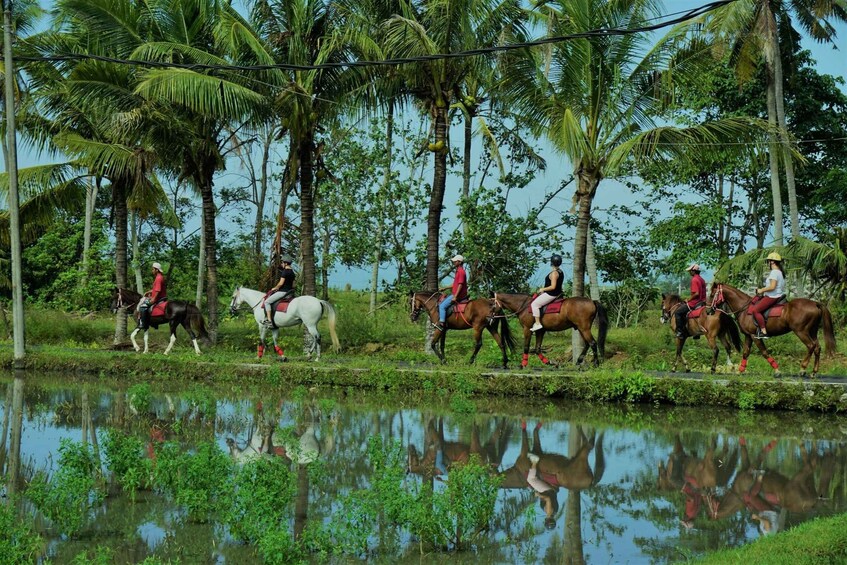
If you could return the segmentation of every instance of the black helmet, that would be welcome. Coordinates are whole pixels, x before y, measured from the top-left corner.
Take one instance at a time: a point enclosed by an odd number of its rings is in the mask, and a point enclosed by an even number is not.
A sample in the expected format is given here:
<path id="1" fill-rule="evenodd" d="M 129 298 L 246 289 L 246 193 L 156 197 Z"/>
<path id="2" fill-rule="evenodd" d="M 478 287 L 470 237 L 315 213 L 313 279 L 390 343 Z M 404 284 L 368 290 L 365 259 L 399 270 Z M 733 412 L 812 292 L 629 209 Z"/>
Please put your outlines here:
<path id="1" fill-rule="evenodd" d="M 283 255 L 280 259 L 281 262 L 290 264 L 293 263 L 293 259 L 288 255 Z"/>
<path id="2" fill-rule="evenodd" d="M 562 262 L 562 258 L 561 256 L 557 254 L 553 254 L 551 257 L 550 261 L 552 266 L 557 266 L 555 267 L 561 266 Z"/>

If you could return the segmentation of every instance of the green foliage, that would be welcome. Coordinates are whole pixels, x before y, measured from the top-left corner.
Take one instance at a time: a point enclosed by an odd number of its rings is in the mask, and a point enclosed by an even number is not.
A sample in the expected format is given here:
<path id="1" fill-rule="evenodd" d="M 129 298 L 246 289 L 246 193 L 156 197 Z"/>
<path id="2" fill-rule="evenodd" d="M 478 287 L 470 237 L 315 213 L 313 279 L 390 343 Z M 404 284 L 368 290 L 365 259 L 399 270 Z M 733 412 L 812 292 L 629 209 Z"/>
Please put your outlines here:
<path id="1" fill-rule="evenodd" d="M 130 386 L 127 391 L 128 402 L 132 409 L 139 413 L 145 413 L 149 412 L 151 405 L 151 389 L 149 384 L 143 383 Z"/>
<path id="2" fill-rule="evenodd" d="M 748 391 L 743 391 L 739 394 L 738 401 L 738 408 L 742 410 L 748 410 L 753 409 L 757 406 L 758 400 L 757 396 L 754 392 Z"/>
<path id="3" fill-rule="evenodd" d="M 38 510 L 53 522 L 58 530 L 68 535 L 73 535 L 86 525 L 93 509 L 103 500 L 104 493 L 98 484 L 97 477 L 100 472 L 90 445 L 62 439 L 60 445 L 58 467 L 51 478 L 44 470 L 36 473 L 26 492 L 27 496 L 35 505 Z"/>
<path id="4" fill-rule="evenodd" d="M 288 467 L 287 461 L 280 457 L 263 457 L 246 463 L 235 471 L 233 482 L 234 490 L 228 498 L 228 507 L 223 514 L 223 522 L 228 525 L 231 535 L 237 539 L 252 542 L 261 540 L 266 533 L 287 529 L 291 513 L 291 505 L 296 489 L 296 476 Z"/>
<path id="5" fill-rule="evenodd" d="M 138 488 L 148 488 L 152 471 L 151 460 L 144 456 L 144 446 L 142 441 L 136 437 L 128 435 L 117 429 L 107 429 L 102 434 L 101 443 L 104 449 L 107 467 L 129 498 L 134 502 Z"/>
<path id="6" fill-rule="evenodd" d="M 3 556 L 3 562 L 12 565 L 22 565 L 36 562 L 36 558 L 41 554 L 43 547 L 43 541 L 36 531 L 30 517 L 22 519 L 18 512 L 18 506 L 7 500 L 0 503 L 0 556 Z"/>
<path id="7" fill-rule="evenodd" d="M 282 529 L 268 530 L 258 541 L 258 551 L 264 563 L 268 565 L 285 565 L 295 563 L 301 563 L 305 562 L 300 546 L 296 543 L 293 537 L 289 531 Z"/>
<path id="8" fill-rule="evenodd" d="M 636 279 L 628 279 L 611 288 L 601 291 L 600 301 L 606 308 L 610 323 L 618 327 L 634 326 L 638 324 L 646 309 L 659 299 L 659 291 L 647 281 Z"/>
<path id="9" fill-rule="evenodd" d="M 231 473 L 232 463 L 229 457 L 215 443 L 203 442 L 198 445 L 194 453 L 184 452 L 177 443 L 166 442 L 157 449 L 157 464 L 154 470 L 154 484 L 160 490 L 171 496 L 176 503 L 185 507 L 191 521 L 206 522 L 212 513 L 220 509 L 225 502 L 220 497 L 231 490 Z"/>
<path id="10" fill-rule="evenodd" d="M 72 565 L 110 565 L 113 563 L 114 555 L 114 551 L 107 546 L 97 546 L 96 548 L 84 551 L 76 555 L 72 561 Z"/>

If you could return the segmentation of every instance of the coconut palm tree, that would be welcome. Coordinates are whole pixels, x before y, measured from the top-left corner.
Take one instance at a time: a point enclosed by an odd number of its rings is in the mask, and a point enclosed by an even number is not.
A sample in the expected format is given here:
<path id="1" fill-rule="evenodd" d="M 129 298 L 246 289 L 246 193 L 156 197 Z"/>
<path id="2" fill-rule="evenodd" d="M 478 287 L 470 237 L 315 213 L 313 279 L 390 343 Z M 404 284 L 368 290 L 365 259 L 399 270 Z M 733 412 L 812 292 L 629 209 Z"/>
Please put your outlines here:
<path id="1" fill-rule="evenodd" d="M 792 236 L 795 240 L 800 234 L 794 171 L 784 107 L 782 60 L 779 39 L 779 24 L 789 26 L 794 22 L 815 40 L 822 42 L 834 42 L 836 33 L 833 21 L 847 22 L 847 6 L 841 0 L 739 0 L 716 10 L 707 16 L 707 30 L 732 48 L 738 78 L 742 81 L 750 80 L 754 75 L 756 64 L 763 59 L 766 65 L 768 121 L 779 128 L 772 128 L 769 157 L 774 210 L 774 241 L 777 246 L 783 246 L 782 195 L 779 177 L 779 156 L 781 152 L 785 170 Z"/>
<path id="2" fill-rule="evenodd" d="M 519 2 L 512 0 L 426 0 L 419 2 L 402 3 L 401 11 L 386 21 L 386 52 L 392 57 L 406 58 L 464 51 L 472 48 L 498 44 L 503 31 L 518 27 L 523 14 Z M 448 151 L 449 107 L 456 101 L 471 103 L 463 87 L 468 76 L 483 76 L 483 69 L 492 64 L 492 57 L 479 56 L 404 64 L 398 67 L 410 95 L 429 116 L 431 123 L 432 140 L 426 148 L 433 152 L 433 175 L 428 212 L 425 289 L 434 291 L 438 289 L 439 234 L 446 184 Z"/>
<path id="3" fill-rule="evenodd" d="M 765 127 L 757 120 L 742 118 L 728 119 L 690 127 L 659 125 L 659 117 L 672 99 L 672 78 L 696 71 L 696 64 L 709 47 L 696 43 L 681 52 L 688 29 L 676 29 L 657 42 L 643 34 L 613 35 L 603 33 L 556 43 L 547 54 L 527 57 L 514 57 L 504 66 L 504 88 L 521 114 L 552 142 L 573 163 L 577 184 L 574 202 L 578 214 L 574 246 L 573 296 L 583 296 L 587 239 L 593 199 L 602 180 L 619 174 L 624 164 L 639 161 L 659 161 L 670 158 L 695 159 L 697 153 L 724 139 L 755 139 Z M 550 33 L 558 37 L 604 29 L 641 27 L 659 14 L 660 3 L 655 0 L 588 0 L 577 2 L 558 0 L 544 4 L 551 12 Z M 549 73 L 540 69 L 549 66 Z"/>

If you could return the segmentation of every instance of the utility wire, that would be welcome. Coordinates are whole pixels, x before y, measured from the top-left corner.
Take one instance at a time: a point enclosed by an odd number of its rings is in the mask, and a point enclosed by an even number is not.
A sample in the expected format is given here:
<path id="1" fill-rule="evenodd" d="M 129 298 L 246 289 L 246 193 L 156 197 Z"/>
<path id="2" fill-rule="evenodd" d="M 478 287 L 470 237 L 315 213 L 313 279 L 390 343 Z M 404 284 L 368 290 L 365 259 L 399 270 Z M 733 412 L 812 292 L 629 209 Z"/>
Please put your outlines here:
<path id="1" fill-rule="evenodd" d="M 31 62 L 54 62 L 92 60 L 152 68 L 179 68 L 193 70 L 248 71 L 284 70 L 291 71 L 308 71 L 341 68 L 392 66 L 420 62 L 427 62 L 470 57 L 529 48 L 579 39 L 596 37 L 623 36 L 653 31 L 681 23 L 703 15 L 730 4 L 738 0 L 717 0 L 683 12 L 673 12 L 679 16 L 668 20 L 650 25 L 634 28 L 617 28 L 599 29 L 561 36 L 548 37 L 532 41 L 486 47 L 453 53 L 445 53 L 371 61 L 328 62 L 316 65 L 302 65 L 283 63 L 260 65 L 230 65 L 191 63 L 180 63 L 157 61 L 130 60 L 89 54 L 62 54 L 43 56 L 17 56 L 15 60 Z"/>

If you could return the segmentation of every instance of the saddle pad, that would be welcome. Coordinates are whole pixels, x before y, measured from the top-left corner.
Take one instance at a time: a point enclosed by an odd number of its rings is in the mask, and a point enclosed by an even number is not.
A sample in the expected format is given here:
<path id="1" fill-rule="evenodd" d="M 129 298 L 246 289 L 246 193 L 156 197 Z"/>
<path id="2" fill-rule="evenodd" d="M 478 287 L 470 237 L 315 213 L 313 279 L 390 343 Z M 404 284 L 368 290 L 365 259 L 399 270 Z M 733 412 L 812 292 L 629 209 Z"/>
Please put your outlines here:
<path id="1" fill-rule="evenodd" d="M 780 317 L 783 311 L 785 304 L 778 304 L 765 311 L 763 315 L 767 319 L 771 317 Z"/>
<path id="2" fill-rule="evenodd" d="M 698 318 L 702 312 L 706 307 L 705 305 L 697 308 L 693 310 L 688 313 L 687 318 L 691 319 L 692 318 Z"/>
<path id="3" fill-rule="evenodd" d="M 159 317 L 165 315 L 165 309 L 168 303 L 168 300 L 158 303 L 152 308 L 151 313 L 151 317 Z"/>
<path id="4" fill-rule="evenodd" d="M 465 310 L 470 300 L 469 299 L 464 301 L 458 302 L 454 301 L 448 308 L 447 314 L 450 315 L 451 313 L 462 314 Z M 447 295 L 441 295 L 439 299 L 439 304 L 444 301 L 447 297 Z"/>
<path id="5" fill-rule="evenodd" d="M 292 300 L 289 300 L 285 301 L 281 301 L 276 304 L 275 311 L 284 313 L 287 312 L 288 306 L 290 305 L 291 301 Z"/>
<path id="6" fill-rule="evenodd" d="M 559 297 L 552 302 L 546 305 L 541 308 L 541 312 L 542 316 L 546 314 L 556 314 L 561 312 L 562 307 L 564 303 L 564 297 Z M 534 299 L 537 295 L 532 297 L 534 301 Z"/>

